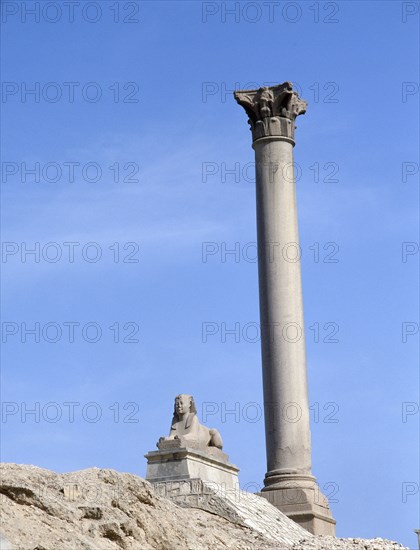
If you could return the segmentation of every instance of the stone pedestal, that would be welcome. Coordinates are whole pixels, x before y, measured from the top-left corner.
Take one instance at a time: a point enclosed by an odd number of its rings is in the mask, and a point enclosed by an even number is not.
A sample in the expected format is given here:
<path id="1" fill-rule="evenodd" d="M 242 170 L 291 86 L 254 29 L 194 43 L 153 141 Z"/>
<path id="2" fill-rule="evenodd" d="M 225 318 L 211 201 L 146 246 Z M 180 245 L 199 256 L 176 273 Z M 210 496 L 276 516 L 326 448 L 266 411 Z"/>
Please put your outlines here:
<path id="1" fill-rule="evenodd" d="M 330 511 L 327 498 L 320 491 L 314 476 L 293 474 L 278 475 L 275 483 L 270 485 L 273 480 L 273 476 L 269 479 L 265 479 L 265 487 L 260 495 L 267 499 L 270 503 L 311 533 L 318 535 L 335 535 L 335 522 Z"/>
<path id="2" fill-rule="evenodd" d="M 238 475 L 239 469 L 234 465 L 228 462 L 228 456 L 219 449 L 210 447 L 205 450 L 192 448 L 183 447 L 176 445 L 172 446 L 168 445 L 163 449 L 161 444 L 160 450 L 156 451 L 152 451 L 145 455 L 147 462 L 146 480 L 154 484 L 164 482 L 168 482 L 198 479 L 212 484 L 224 490 L 236 489 L 238 486 Z"/>
<path id="3" fill-rule="evenodd" d="M 316 484 L 311 472 L 311 445 L 305 347 L 299 240 L 293 162 L 295 118 L 306 111 L 306 102 L 300 99 L 289 81 L 277 86 L 235 92 L 235 99 L 245 110 L 249 118 L 255 153 L 259 286 L 263 379 L 267 462 L 267 472 L 264 482 L 265 486 L 261 494 L 291 518 L 315 534 L 335 534 L 334 521 L 325 498 L 318 492 L 320 502 L 315 502 Z M 294 490 L 301 500 L 295 503 L 289 501 Z"/>

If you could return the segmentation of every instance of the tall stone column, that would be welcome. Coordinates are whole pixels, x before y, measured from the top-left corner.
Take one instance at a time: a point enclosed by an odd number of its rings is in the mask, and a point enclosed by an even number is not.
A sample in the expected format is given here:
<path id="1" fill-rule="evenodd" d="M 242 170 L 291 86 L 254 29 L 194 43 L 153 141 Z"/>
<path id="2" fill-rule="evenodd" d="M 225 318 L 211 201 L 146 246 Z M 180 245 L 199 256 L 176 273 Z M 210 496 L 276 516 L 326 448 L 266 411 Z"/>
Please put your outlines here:
<path id="1" fill-rule="evenodd" d="M 245 110 L 249 118 L 255 152 L 259 285 L 263 378 L 267 463 L 267 470 L 262 495 L 287 515 L 314 534 L 335 534 L 335 523 L 328 506 L 328 502 L 317 486 L 315 478 L 311 473 L 311 445 L 302 300 L 300 256 L 293 162 L 295 118 L 306 111 L 307 103 L 299 98 L 288 81 L 278 86 L 235 92 L 235 99 Z"/>

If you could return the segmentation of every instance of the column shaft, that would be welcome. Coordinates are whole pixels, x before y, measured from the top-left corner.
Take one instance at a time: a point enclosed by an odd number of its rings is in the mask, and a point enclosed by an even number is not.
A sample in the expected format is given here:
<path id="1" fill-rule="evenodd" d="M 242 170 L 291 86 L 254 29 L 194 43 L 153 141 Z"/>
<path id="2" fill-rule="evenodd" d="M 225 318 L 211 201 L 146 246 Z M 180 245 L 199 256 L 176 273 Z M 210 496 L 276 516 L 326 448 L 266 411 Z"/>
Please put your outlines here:
<path id="1" fill-rule="evenodd" d="M 293 174 L 293 146 L 290 140 L 266 137 L 254 142 L 256 161 L 257 226 L 259 259 L 259 284 L 266 439 L 268 473 L 311 473 L 311 454 L 309 412 L 307 387 L 300 256 L 295 190 Z"/>

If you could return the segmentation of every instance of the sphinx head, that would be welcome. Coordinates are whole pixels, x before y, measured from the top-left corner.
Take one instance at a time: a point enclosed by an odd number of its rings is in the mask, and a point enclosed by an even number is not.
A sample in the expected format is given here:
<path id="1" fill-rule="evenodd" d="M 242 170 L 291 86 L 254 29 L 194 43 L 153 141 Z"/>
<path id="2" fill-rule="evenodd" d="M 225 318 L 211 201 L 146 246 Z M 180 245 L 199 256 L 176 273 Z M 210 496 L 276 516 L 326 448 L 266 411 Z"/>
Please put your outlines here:
<path id="1" fill-rule="evenodd" d="M 193 396 L 188 394 L 181 394 L 176 396 L 174 406 L 174 416 L 178 418 L 186 414 L 191 413 L 196 414 L 196 409 L 194 401 Z"/>

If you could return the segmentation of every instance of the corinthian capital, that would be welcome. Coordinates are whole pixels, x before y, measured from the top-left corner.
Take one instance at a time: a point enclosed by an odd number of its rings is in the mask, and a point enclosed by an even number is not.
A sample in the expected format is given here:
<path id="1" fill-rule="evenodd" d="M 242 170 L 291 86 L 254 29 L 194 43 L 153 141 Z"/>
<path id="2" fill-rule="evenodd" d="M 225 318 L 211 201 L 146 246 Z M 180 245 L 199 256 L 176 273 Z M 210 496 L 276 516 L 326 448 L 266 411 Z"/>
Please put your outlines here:
<path id="1" fill-rule="evenodd" d="M 307 103 L 298 96 L 297 92 L 293 90 L 293 85 L 289 81 L 272 87 L 262 87 L 256 90 L 243 90 L 234 92 L 234 96 L 236 100 L 245 110 L 248 115 L 254 141 L 261 138 L 268 137 L 282 137 L 294 141 L 295 120 L 297 116 L 306 112 Z"/>

